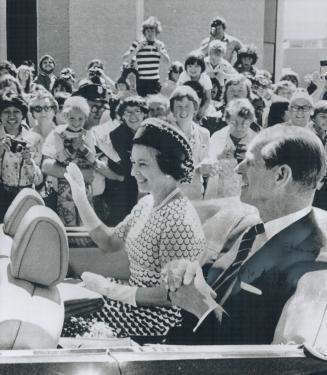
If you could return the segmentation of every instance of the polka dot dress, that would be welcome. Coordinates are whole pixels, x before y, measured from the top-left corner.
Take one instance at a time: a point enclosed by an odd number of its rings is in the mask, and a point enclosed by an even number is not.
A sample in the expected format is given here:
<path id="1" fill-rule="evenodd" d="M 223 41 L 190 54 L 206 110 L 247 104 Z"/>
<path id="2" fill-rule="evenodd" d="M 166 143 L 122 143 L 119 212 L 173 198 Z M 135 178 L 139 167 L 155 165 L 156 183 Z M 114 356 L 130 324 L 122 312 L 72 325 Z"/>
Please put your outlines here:
<path id="1" fill-rule="evenodd" d="M 161 269 L 169 261 L 183 258 L 193 260 L 205 249 L 205 241 L 200 221 L 194 208 L 186 197 L 176 198 L 161 208 L 156 210 L 153 206 L 152 196 L 148 195 L 141 199 L 128 217 L 115 228 L 115 233 L 119 238 L 124 240 L 129 258 L 131 275 L 129 281 L 129 285 L 141 287 L 153 287 L 161 284 Z M 139 306 L 135 307 L 131 305 L 105 298 L 106 303 L 102 310 L 83 320 L 74 318 L 64 327 L 64 336 L 74 336 L 90 331 L 94 322 L 104 321 L 117 337 L 136 335 L 167 335 L 169 328 L 179 324 L 181 320 L 180 310 L 176 307 L 147 307 Z"/>

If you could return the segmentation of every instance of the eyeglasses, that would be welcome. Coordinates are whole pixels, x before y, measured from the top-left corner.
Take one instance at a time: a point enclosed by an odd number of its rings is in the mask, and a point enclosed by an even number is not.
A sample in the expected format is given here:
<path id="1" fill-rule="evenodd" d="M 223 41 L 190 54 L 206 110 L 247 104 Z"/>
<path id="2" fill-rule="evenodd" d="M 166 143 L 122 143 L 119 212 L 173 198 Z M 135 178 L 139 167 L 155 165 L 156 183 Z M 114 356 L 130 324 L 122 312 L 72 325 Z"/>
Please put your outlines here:
<path id="1" fill-rule="evenodd" d="M 100 105 L 94 105 L 96 104 L 92 105 L 90 109 L 91 113 L 97 113 L 103 111 L 104 111 L 105 107 L 106 106 Z"/>
<path id="2" fill-rule="evenodd" d="M 310 106 L 302 106 L 292 105 L 291 108 L 294 111 L 298 112 L 302 111 L 304 112 L 308 112 L 313 108 Z"/>
<path id="3" fill-rule="evenodd" d="M 31 108 L 31 111 L 33 111 L 37 113 L 41 113 L 42 111 L 49 112 L 51 110 L 55 110 L 55 107 L 53 106 L 35 106 Z"/>

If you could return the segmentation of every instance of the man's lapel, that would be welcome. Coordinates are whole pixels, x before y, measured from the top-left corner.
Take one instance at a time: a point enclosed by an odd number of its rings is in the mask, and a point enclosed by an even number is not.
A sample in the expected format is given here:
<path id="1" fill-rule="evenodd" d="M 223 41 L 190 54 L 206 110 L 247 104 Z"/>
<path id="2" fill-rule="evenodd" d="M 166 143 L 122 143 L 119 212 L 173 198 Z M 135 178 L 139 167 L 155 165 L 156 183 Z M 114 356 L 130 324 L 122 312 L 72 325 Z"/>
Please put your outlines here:
<path id="1" fill-rule="evenodd" d="M 239 274 L 239 280 L 251 284 L 256 280 L 264 273 L 268 272 L 274 268 L 284 269 L 288 267 L 292 264 L 301 261 L 312 260 L 317 257 L 319 250 L 319 244 L 314 245 L 314 241 L 321 241 L 317 236 L 311 236 L 316 228 L 313 210 L 310 213 L 278 233 L 273 237 L 260 249 L 242 265 Z M 310 241 L 305 241 L 310 238 Z"/>

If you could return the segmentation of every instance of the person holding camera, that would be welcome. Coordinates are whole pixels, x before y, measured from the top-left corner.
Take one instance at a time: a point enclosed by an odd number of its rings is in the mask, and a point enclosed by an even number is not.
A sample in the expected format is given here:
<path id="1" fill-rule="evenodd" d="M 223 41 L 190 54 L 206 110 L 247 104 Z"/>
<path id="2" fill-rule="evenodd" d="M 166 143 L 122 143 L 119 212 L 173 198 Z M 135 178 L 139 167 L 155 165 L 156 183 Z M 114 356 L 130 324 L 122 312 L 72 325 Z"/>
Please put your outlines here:
<path id="1" fill-rule="evenodd" d="M 138 41 L 134 41 L 129 49 L 123 56 L 123 60 L 132 60 L 135 56 L 139 78 L 137 84 L 137 91 L 140 96 L 144 97 L 150 94 L 156 94 L 160 92 L 161 88 L 159 72 L 159 67 L 161 56 L 166 63 L 170 62 L 169 55 L 163 42 L 157 39 L 157 35 L 162 31 L 161 24 L 156 17 L 151 16 L 142 23 L 142 30 L 143 38 Z"/>
<path id="2" fill-rule="evenodd" d="M 23 98 L 19 96 L 8 94 L 0 98 L 0 176 L 1 180 L 0 189 L 0 221 L 2 222 L 5 213 L 13 200 L 20 190 L 27 187 L 33 187 L 39 185 L 42 181 L 43 177 L 40 169 L 34 161 L 35 156 L 35 150 L 31 148 L 27 140 L 29 131 L 23 121 L 26 117 L 28 108 L 27 104 Z"/>
<path id="3" fill-rule="evenodd" d="M 104 69 L 104 64 L 102 60 L 98 59 L 92 59 L 88 64 L 87 70 L 88 72 L 88 79 L 92 82 L 96 84 L 101 84 L 106 86 L 109 91 L 114 91 L 115 89 L 115 81 L 105 74 Z"/>
<path id="4" fill-rule="evenodd" d="M 225 33 L 226 27 L 226 20 L 222 17 L 218 17 L 213 18 L 210 27 L 210 36 L 203 40 L 200 47 L 200 51 L 206 55 L 208 55 L 209 44 L 214 40 L 219 40 L 223 42 L 226 46 L 226 51 L 224 57 L 224 59 L 231 63 L 235 62 L 238 51 L 243 47 L 241 41 L 234 37 Z"/>
<path id="5" fill-rule="evenodd" d="M 220 130 L 214 133 L 210 139 L 210 144 L 209 151 L 212 162 L 217 164 L 219 171 L 218 175 L 209 177 L 208 183 L 205 193 L 205 199 L 229 197 L 230 196 L 236 196 L 240 194 L 241 186 L 240 176 L 234 170 L 237 165 L 243 160 L 248 143 L 254 138 L 256 134 L 250 127 L 251 123 L 255 120 L 255 113 L 254 108 L 248 99 L 235 99 L 228 103 L 225 112 L 225 119 L 227 126 Z"/>

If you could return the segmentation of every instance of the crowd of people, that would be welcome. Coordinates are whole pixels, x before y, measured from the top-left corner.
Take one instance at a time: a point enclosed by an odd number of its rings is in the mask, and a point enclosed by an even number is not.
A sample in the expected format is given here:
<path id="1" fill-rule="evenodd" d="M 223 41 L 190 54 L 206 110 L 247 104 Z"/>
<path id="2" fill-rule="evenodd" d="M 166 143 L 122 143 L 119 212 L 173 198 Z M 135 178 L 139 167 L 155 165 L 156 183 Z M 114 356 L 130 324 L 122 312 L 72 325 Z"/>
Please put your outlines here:
<path id="1" fill-rule="evenodd" d="M 95 322 L 103 321 L 116 336 L 163 336 L 169 334 L 171 342 L 196 343 L 270 343 L 283 306 L 295 290 L 300 276 L 314 268 L 323 248 L 324 231 L 317 233 L 320 222 L 314 221 L 311 205 L 327 210 L 327 191 L 325 159 L 327 136 L 327 102 L 324 98 L 326 77 L 315 77 L 309 87 L 299 87 L 299 77 L 292 71 L 274 83 L 271 73 L 256 66 L 259 57 L 255 46 L 246 44 L 226 33 L 227 26 L 225 18 L 215 16 L 210 25 L 210 35 L 187 55 L 184 62 L 170 61 L 169 48 L 157 37 L 163 28 L 157 18 L 150 17 L 142 23 L 142 38 L 133 42 L 123 55 L 122 68 L 116 81 L 109 77 L 101 60 L 95 59 L 88 63 L 86 76 L 78 81 L 72 67 L 63 67 L 58 77 L 54 74 L 56 60 L 48 54 L 40 59 L 37 74 L 33 62 L 27 61 L 17 68 L 9 60 L 0 63 L 0 221 L 19 191 L 27 187 L 36 189 L 49 207 L 57 213 L 66 227 L 84 226 L 97 246 L 107 253 L 125 251 L 129 258 L 128 280 L 108 278 L 88 272 L 81 275 L 86 287 L 103 295 L 106 303 L 102 309 L 80 320 L 73 317 L 65 323 L 63 335 L 72 336 L 90 333 Z M 233 197 L 258 210 L 257 221 L 265 223 L 265 237 L 261 237 L 252 256 L 250 244 L 245 257 L 240 259 L 239 241 L 221 254 L 217 250 L 203 276 L 200 266 L 208 261 L 206 239 L 195 203 L 211 204 L 212 199 L 226 199 Z M 167 78 L 162 80 L 159 69 L 161 61 L 169 65 Z M 304 220 L 311 231 L 302 244 L 300 230 L 305 227 Z M 272 290 L 275 308 L 268 308 L 267 296 Z M 252 298 L 259 291 L 265 294 L 259 304 Z M 200 328 L 194 334 L 195 318 L 199 318 Z M 228 278 L 228 288 L 222 292 L 220 287 Z M 308 262 L 298 272 L 298 265 L 304 259 Z M 264 256 L 277 248 L 274 256 Z M 244 296 L 240 291 L 245 289 L 250 292 Z M 259 238 L 262 230 L 256 229 Z"/>

